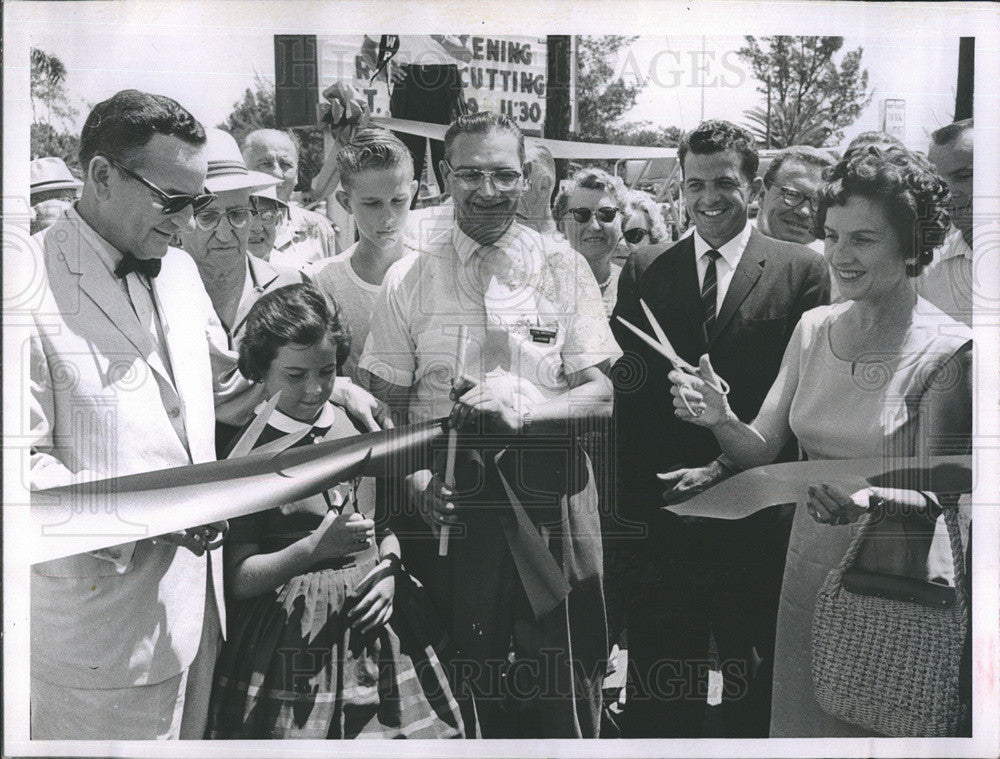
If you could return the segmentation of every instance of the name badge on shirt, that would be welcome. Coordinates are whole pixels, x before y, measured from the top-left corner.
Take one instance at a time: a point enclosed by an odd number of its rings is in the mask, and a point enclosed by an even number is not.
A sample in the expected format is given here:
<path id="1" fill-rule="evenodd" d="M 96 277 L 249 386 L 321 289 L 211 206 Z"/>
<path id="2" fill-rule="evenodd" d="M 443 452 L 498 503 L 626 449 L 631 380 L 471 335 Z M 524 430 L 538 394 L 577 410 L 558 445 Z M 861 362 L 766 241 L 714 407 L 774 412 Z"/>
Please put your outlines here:
<path id="1" fill-rule="evenodd" d="M 548 344 L 552 344 L 555 340 L 557 333 L 557 331 L 553 329 L 539 328 L 530 328 L 530 333 L 533 342 Z"/>

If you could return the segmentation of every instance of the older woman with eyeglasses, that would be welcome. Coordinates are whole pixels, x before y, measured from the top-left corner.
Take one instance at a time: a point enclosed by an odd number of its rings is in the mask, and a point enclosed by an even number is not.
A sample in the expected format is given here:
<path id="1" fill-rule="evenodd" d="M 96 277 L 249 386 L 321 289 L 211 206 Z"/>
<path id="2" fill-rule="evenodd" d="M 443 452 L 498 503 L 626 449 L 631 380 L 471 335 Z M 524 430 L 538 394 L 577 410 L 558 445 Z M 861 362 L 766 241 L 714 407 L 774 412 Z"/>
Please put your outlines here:
<path id="1" fill-rule="evenodd" d="M 669 241 L 670 237 L 663 215 L 656 201 L 646 192 L 636 190 L 632 190 L 627 192 L 623 222 L 623 241 L 628 255 L 638 247 L 644 245 L 656 244 Z"/>
<path id="2" fill-rule="evenodd" d="M 553 208 L 553 214 L 560 230 L 567 238 L 571 246 L 586 259 L 598 283 L 608 315 L 612 313 L 617 293 L 617 283 L 622 267 L 612 262 L 612 255 L 620 241 L 626 189 L 622 181 L 602 170 L 594 168 L 585 168 L 576 172 L 570 181 L 570 185 L 559 193 Z"/>

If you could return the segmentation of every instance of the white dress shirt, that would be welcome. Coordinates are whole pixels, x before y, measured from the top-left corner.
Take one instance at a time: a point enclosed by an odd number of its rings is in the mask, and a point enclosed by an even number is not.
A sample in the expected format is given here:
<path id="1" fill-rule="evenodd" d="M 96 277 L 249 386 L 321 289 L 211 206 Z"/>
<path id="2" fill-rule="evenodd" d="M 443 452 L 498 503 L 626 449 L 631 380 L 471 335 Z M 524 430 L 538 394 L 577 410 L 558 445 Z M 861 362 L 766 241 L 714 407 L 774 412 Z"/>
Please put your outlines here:
<path id="1" fill-rule="evenodd" d="M 694 241 L 699 290 L 704 286 L 704 280 L 710 259 L 706 253 L 710 250 L 716 250 L 722 255 L 717 259 L 716 268 L 717 288 L 716 299 L 716 313 L 719 313 L 736 268 L 748 244 L 752 228 L 749 221 L 739 234 L 718 248 L 714 248 L 701 237 L 696 229 L 694 233 Z"/>

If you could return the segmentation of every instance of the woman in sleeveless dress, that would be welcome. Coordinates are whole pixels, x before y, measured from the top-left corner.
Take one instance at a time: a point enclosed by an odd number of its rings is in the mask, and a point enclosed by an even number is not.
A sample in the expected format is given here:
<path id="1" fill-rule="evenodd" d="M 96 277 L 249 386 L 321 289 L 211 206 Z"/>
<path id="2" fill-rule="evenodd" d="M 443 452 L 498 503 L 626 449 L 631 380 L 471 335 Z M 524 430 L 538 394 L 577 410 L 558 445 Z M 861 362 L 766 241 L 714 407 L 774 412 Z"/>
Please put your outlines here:
<path id="1" fill-rule="evenodd" d="M 932 258 L 934 247 L 948 229 L 947 190 L 924 157 L 901 148 L 867 148 L 849 154 L 834 168 L 815 202 L 817 235 L 825 240 L 825 255 L 846 302 L 818 308 L 804 314 L 786 349 L 781 369 L 757 417 L 748 426 L 733 415 L 724 398 L 698 378 L 672 371 L 674 403 L 678 418 L 712 429 L 727 457 L 741 470 L 770 463 L 793 434 L 809 459 L 891 458 L 968 452 L 971 442 L 971 331 L 916 295 L 911 281 Z M 871 735 L 822 711 L 814 696 L 811 671 L 812 617 L 817 594 L 829 571 L 838 565 L 856 531 L 856 520 L 871 503 L 889 514 L 910 516 L 884 519 L 883 527 L 894 539 L 867 541 L 859 559 L 875 570 L 902 575 L 919 574 L 925 564 L 939 506 L 936 496 L 909 490 L 874 488 L 852 495 L 828 483 L 815 483 L 794 517 L 779 606 L 770 735 L 776 737 Z M 701 374 L 708 380 L 716 378 L 707 357 L 702 357 Z"/>

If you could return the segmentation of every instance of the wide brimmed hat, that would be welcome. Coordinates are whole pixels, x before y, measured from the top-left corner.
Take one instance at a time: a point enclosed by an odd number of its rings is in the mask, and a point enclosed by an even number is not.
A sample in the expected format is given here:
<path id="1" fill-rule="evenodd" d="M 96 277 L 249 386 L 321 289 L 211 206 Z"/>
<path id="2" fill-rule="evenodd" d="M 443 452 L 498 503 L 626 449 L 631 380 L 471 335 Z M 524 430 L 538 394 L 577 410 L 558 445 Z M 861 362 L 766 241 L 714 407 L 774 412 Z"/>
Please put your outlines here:
<path id="1" fill-rule="evenodd" d="M 282 200 L 277 196 L 276 185 L 272 185 L 265 188 L 256 190 L 252 190 L 250 194 L 253 196 L 263 197 L 271 199 L 287 209 L 290 205 L 288 203 Z"/>
<path id="2" fill-rule="evenodd" d="M 30 194 L 66 189 L 77 190 L 83 187 L 83 182 L 75 178 L 61 158 L 53 156 L 48 156 L 35 159 L 30 162 Z"/>
<path id="3" fill-rule="evenodd" d="M 207 139 L 205 147 L 205 153 L 208 163 L 208 169 L 205 185 L 209 191 L 214 193 L 232 190 L 247 189 L 253 192 L 277 185 L 280 180 L 261 172 L 248 170 L 235 139 L 229 133 L 219 129 L 206 130 Z"/>

